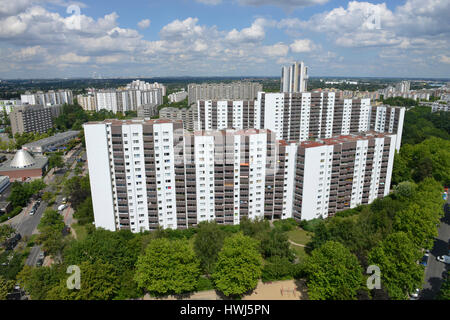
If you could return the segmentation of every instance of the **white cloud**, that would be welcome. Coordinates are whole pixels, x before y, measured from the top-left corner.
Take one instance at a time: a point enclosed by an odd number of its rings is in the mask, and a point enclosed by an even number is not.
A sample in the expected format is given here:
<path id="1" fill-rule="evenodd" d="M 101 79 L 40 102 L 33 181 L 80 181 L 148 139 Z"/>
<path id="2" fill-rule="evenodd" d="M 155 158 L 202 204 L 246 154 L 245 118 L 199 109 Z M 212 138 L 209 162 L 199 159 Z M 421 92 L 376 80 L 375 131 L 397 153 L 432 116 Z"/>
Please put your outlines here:
<path id="1" fill-rule="evenodd" d="M 262 51 L 266 56 L 271 57 L 276 57 L 285 56 L 287 55 L 290 47 L 282 43 L 278 43 L 273 45 L 268 46 L 264 46 L 262 47 Z"/>
<path id="2" fill-rule="evenodd" d="M 450 56 L 444 55 L 440 55 L 439 57 L 439 61 L 446 64 L 450 64 Z"/>
<path id="3" fill-rule="evenodd" d="M 234 29 L 229 32 L 226 36 L 226 40 L 237 43 L 241 43 L 258 42 L 262 41 L 265 37 L 265 32 L 264 28 L 268 23 L 267 19 L 259 18 L 254 21 L 250 27 L 244 28 L 240 31 Z"/>
<path id="4" fill-rule="evenodd" d="M 223 2 L 221 1 L 223 0 L 195 0 L 196 2 L 208 5 L 217 5 Z"/>
<path id="5" fill-rule="evenodd" d="M 150 25 L 150 20 L 148 19 L 145 19 L 141 20 L 139 23 L 138 21 L 138 26 L 139 28 L 144 29 L 148 28 Z"/>
<path id="6" fill-rule="evenodd" d="M 314 45 L 313 41 L 312 41 L 308 39 L 296 39 L 290 46 L 291 50 L 295 53 L 301 53 L 310 52 L 315 49 L 315 45 Z"/>
<path id="7" fill-rule="evenodd" d="M 321 5 L 326 3 L 330 0 L 238 0 L 239 4 L 243 5 L 258 6 L 269 5 L 285 7 L 291 8 L 300 7 L 305 7 L 317 5 Z"/>

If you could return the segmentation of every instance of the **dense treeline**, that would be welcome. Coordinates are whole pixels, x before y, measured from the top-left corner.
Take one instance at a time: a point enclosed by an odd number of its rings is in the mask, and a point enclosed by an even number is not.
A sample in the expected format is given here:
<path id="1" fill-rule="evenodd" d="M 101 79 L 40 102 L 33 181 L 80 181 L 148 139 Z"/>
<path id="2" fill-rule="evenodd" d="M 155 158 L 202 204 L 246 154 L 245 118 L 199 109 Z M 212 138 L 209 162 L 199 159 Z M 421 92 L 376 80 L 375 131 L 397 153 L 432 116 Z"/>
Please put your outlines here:
<path id="1" fill-rule="evenodd" d="M 402 145 L 409 144 L 417 144 L 430 137 L 436 137 L 448 140 L 450 140 L 450 112 L 439 112 L 431 113 L 431 107 L 424 107 L 420 106 L 407 111 L 405 115 L 402 139 Z"/>
<path id="2" fill-rule="evenodd" d="M 39 239 L 47 253 L 58 258 L 52 267 L 25 267 L 16 278 L 30 294 L 32 299 L 122 299 L 142 297 L 146 292 L 156 296 L 171 294 L 184 294 L 199 290 L 216 289 L 228 296 L 239 297 L 255 288 L 259 279 L 267 272 L 266 278 L 273 280 L 279 279 L 277 267 L 272 266 L 281 260 L 292 265 L 293 255 L 284 233 L 292 229 L 296 223 L 290 220 L 279 222 L 272 228 L 267 221 L 250 221 L 243 219 L 241 226 L 220 226 L 215 223 L 203 222 L 198 227 L 185 230 L 160 230 L 135 234 L 125 230 L 113 232 L 95 228 L 91 225 L 86 225 L 88 235 L 82 240 L 65 239 L 60 241 L 55 240 L 60 237 L 63 224 L 54 211 L 47 210 L 39 227 L 42 234 Z M 79 265 L 82 273 L 80 290 L 68 290 L 66 286 L 67 275 L 65 271 L 68 265 Z M 283 274 L 284 278 L 293 278 L 295 274 L 292 268 Z"/>
<path id="3" fill-rule="evenodd" d="M 137 115 L 136 111 L 126 111 L 124 115 L 122 112 L 114 113 L 105 109 L 98 111 L 86 111 L 79 105 L 75 99 L 74 104 L 64 104 L 62 108 L 62 112 L 60 116 L 55 119 L 55 127 L 59 130 L 81 130 L 83 123 L 90 121 L 102 121 L 106 119 L 110 119 L 114 118 L 121 119 L 126 119 L 136 117 Z"/>
<path id="4" fill-rule="evenodd" d="M 371 204 L 352 211 L 351 215 L 344 214 L 325 220 L 318 220 L 313 228 L 314 234 L 309 245 L 313 258 L 316 251 L 333 242 L 337 242 L 343 245 L 348 251 L 341 249 L 343 255 L 353 254 L 365 271 L 369 265 L 374 264 L 380 267 L 383 288 L 392 299 L 403 299 L 416 288 L 420 288 L 423 278 L 423 267 L 417 263 L 423 254 L 423 250 L 431 249 L 437 233 L 436 226 L 443 214 L 442 206 L 443 202 L 441 195 L 442 186 L 432 178 L 427 178 L 418 184 L 407 182 L 400 183 L 390 195 L 382 199 L 377 199 Z M 308 286 L 323 288 L 325 280 L 317 280 L 317 272 L 311 272 L 306 274 L 310 281 Z M 317 298 L 333 299 L 350 298 L 339 291 L 334 295 L 318 295 Z M 361 284 L 353 288 L 353 298 L 359 290 L 365 290 Z M 329 277 L 329 273 L 325 272 L 324 277 Z M 359 270 L 353 265 L 352 270 Z M 374 296 L 380 293 L 372 292 Z"/>

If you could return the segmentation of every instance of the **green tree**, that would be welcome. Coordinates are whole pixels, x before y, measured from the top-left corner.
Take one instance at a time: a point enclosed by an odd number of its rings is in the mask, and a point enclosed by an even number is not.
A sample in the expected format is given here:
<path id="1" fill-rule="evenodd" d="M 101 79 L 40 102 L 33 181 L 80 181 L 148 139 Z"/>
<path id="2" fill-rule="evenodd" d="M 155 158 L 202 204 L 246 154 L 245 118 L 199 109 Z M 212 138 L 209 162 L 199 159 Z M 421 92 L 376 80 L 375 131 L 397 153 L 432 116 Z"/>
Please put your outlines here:
<path id="1" fill-rule="evenodd" d="M 14 287 L 14 283 L 12 280 L 8 280 L 1 276 L 0 277 L 0 300 L 6 300 L 7 296 L 12 290 Z"/>
<path id="2" fill-rule="evenodd" d="M 450 280 L 448 277 L 447 279 L 442 285 L 440 289 L 440 291 L 437 297 L 438 300 L 450 300 Z"/>
<path id="3" fill-rule="evenodd" d="M 11 191 L 10 195 L 7 200 L 11 201 L 11 203 L 13 207 L 21 206 L 21 207 L 25 206 L 30 196 L 29 192 L 27 190 L 24 186 L 24 185 L 16 181 L 15 183 L 14 181 L 11 187 Z"/>
<path id="4" fill-rule="evenodd" d="M 262 258 L 258 249 L 259 245 L 258 241 L 242 234 L 242 232 L 225 239 L 224 244 L 219 254 L 218 261 L 216 265 L 216 269 L 212 277 L 217 289 L 222 292 L 227 296 L 239 296 L 250 290 L 255 288 L 262 273 Z"/>
<path id="5" fill-rule="evenodd" d="M 363 285 L 363 281 L 362 268 L 357 259 L 345 246 L 338 242 L 332 241 L 328 241 L 321 247 L 312 251 L 311 255 L 306 259 L 304 269 L 307 275 L 308 283 L 308 295 L 311 300 L 349 300 L 356 299 L 356 295 Z"/>
<path id="6" fill-rule="evenodd" d="M 38 226 L 38 230 L 42 232 L 43 229 L 47 227 L 61 232 L 65 226 L 63 217 L 55 210 L 49 208 L 45 210 L 43 215 Z"/>
<path id="7" fill-rule="evenodd" d="M 65 166 L 64 161 L 61 155 L 56 153 L 52 153 L 54 154 L 51 154 L 48 160 L 49 162 L 49 168 L 54 168 L 59 169 L 64 167 Z"/>
<path id="8" fill-rule="evenodd" d="M 417 186 L 415 183 L 408 181 L 403 181 L 396 186 L 394 190 L 395 191 L 395 195 L 401 199 L 407 199 L 411 198 L 416 195 Z"/>
<path id="9" fill-rule="evenodd" d="M 76 210 L 87 198 L 91 196 L 90 187 L 89 176 L 79 177 L 81 176 L 75 176 L 65 181 L 63 191 L 64 195 L 68 197 L 69 201 L 71 202 L 71 206 Z"/>
<path id="10" fill-rule="evenodd" d="M 408 208 L 397 213 L 394 220 L 394 229 L 397 231 L 402 231 L 406 233 L 417 247 L 426 249 L 430 249 L 433 247 L 434 239 L 438 234 L 436 226 L 439 221 L 428 208 L 421 207 L 416 204 L 411 204 Z"/>
<path id="11" fill-rule="evenodd" d="M 94 222 L 94 218 L 92 200 L 91 196 L 89 196 L 85 198 L 85 199 L 77 208 L 76 212 L 74 214 L 74 218 L 76 218 L 79 224 L 82 225 L 88 224 Z"/>
<path id="12" fill-rule="evenodd" d="M 55 265 L 51 267 L 38 267 L 24 266 L 23 268 L 17 276 L 17 280 L 21 287 L 30 295 L 31 299 L 36 300 L 43 300 L 47 299 L 47 295 L 50 290 L 59 284 L 59 283 L 62 278 L 66 279 L 68 275 L 65 274 L 63 266 L 59 265 Z"/>
<path id="13" fill-rule="evenodd" d="M 218 257 L 218 254 L 222 247 L 225 236 L 225 233 L 220 228 L 217 223 L 213 222 L 203 222 L 198 225 L 198 229 L 194 241 L 194 249 L 196 253 L 200 260 L 200 264 L 202 268 L 207 274 L 211 274 L 214 270 L 215 265 Z"/>
<path id="14" fill-rule="evenodd" d="M 279 257 L 284 258 L 292 262 L 295 258 L 295 252 L 291 249 L 287 234 L 280 229 L 277 228 L 272 230 L 263 237 L 261 241 L 261 246 L 260 244 L 262 254 L 264 258 L 269 258 L 275 256 Z"/>
<path id="15" fill-rule="evenodd" d="M 270 231 L 270 225 L 269 221 L 262 219 L 257 219 L 251 220 L 247 218 L 242 218 L 240 222 L 240 229 L 243 233 L 245 236 L 249 236 L 251 237 L 259 240 L 263 238 L 266 234 L 266 233 Z"/>
<path id="16" fill-rule="evenodd" d="M 150 242 L 146 250 L 145 254 L 139 257 L 136 266 L 135 280 L 138 284 L 138 287 L 156 295 L 177 294 L 193 291 L 196 287 L 198 283 L 200 274 L 199 262 L 191 246 L 183 240 L 156 239 Z"/>
<path id="17" fill-rule="evenodd" d="M 297 268 L 300 264 L 296 265 L 291 262 L 288 258 L 284 257 L 276 256 L 272 256 L 266 260 L 264 266 L 262 270 L 262 275 L 261 277 L 264 282 L 281 280 L 292 279 L 296 274 Z"/>
<path id="18" fill-rule="evenodd" d="M 422 257 L 421 250 L 417 247 L 406 233 L 402 232 L 397 232 L 390 235 L 369 253 L 369 263 L 379 266 L 381 273 L 381 281 L 386 288 L 390 297 L 394 299 L 406 299 L 408 294 L 412 292 L 417 288 L 420 288 L 423 280 L 424 272 L 423 266 L 416 262 Z"/>
<path id="19" fill-rule="evenodd" d="M 80 265 L 80 289 L 67 289 L 66 279 L 60 280 L 59 285 L 51 289 L 48 293 L 47 298 L 53 300 L 110 300 L 116 295 L 120 288 L 119 276 L 114 268 L 111 264 L 99 261 L 93 262 L 84 261 Z"/>
<path id="20" fill-rule="evenodd" d="M 5 225 L 0 225 L 0 245 L 1 245 L 7 240 L 15 233 L 15 229 L 13 228 L 8 224 L 3 224 Z"/>

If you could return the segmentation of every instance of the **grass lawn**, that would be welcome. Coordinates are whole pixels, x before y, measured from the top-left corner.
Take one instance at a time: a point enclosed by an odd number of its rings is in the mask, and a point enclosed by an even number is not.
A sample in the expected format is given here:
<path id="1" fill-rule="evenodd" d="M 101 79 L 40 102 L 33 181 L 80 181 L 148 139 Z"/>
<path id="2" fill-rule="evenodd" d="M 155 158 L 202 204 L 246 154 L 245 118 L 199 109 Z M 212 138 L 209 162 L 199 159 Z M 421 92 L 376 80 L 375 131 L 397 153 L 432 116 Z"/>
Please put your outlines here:
<path id="1" fill-rule="evenodd" d="M 300 228 L 294 228 L 296 229 L 292 230 L 287 233 L 290 240 L 298 244 L 307 245 L 311 238 L 311 232 L 306 231 Z M 305 251 L 305 247 L 298 246 L 291 244 L 291 247 L 295 252 L 301 263 L 307 256 L 307 254 Z"/>
<path id="2" fill-rule="evenodd" d="M 304 230 L 300 228 L 294 228 L 296 229 L 290 231 L 287 233 L 290 240 L 296 243 L 304 245 L 307 245 L 311 238 L 312 233 Z"/>
<path id="3" fill-rule="evenodd" d="M 75 223 L 71 225 L 71 228 L 73 228 L 77 236 L 77 240 L 82 240 L 86 238 L 87 234 L 85 226 Z"/>

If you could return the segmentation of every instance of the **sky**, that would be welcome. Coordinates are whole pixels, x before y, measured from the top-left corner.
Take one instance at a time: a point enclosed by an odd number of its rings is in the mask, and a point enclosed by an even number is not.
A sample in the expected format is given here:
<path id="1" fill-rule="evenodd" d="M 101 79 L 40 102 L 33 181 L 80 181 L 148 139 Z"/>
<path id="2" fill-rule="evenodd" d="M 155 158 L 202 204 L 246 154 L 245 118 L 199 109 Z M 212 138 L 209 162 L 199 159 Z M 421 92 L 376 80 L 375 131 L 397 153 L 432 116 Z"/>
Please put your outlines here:
<path id="1" fill-rule="evenodd" d="M 251 76 L 280 76 L 282 66 L 291 64 L 295 61 L 303 61 L 309 67 L 309 76 L 450 78 L 450 0 L 403 0 L 381 1 L 303 0 L 167 0 L 163 1 L 143 0 L 103 0 L 76 2 L 61 0 L 0 0 L 0 79 L 35 78 L 112 77 Z"/>

